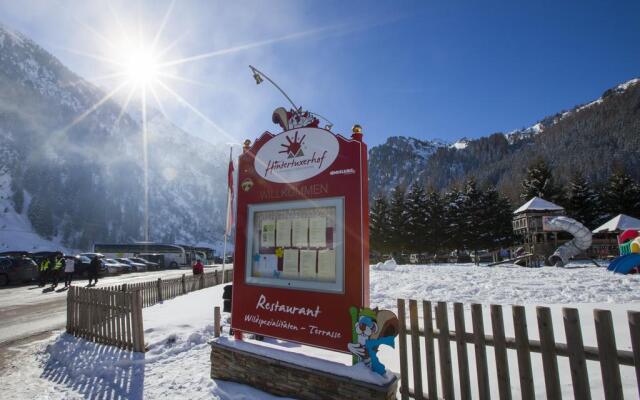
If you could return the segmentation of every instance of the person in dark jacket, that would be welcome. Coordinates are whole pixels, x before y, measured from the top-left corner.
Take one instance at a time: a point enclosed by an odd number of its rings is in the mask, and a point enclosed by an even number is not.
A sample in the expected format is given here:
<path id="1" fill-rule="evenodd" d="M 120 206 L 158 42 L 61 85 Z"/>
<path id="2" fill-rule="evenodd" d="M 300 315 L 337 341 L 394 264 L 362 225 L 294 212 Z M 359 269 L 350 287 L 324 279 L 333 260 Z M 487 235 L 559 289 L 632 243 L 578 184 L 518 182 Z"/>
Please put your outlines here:
<path id="1" fill-rule="evenodd" d="M 90 287 L 92 283 L 92 279 L 94 282 L 94 286 L 97 285 L 98 281 L 98 272 L 100 268 L 101 264 L 101 262 L 98 256 L 94 256 L 89 265 L 88 271 L 89 279 L 89 285 Z"/>
<path id="2" fill-rule="evenodd" d="M 49 280 L 53 283 L 55 279 L 55 274 L 54 269 L 56 265 L 57 257 L 57 253 L 52 253 L 48 258 L 48 268 L 46 276 L 47 281 L 50 281 Z"/>

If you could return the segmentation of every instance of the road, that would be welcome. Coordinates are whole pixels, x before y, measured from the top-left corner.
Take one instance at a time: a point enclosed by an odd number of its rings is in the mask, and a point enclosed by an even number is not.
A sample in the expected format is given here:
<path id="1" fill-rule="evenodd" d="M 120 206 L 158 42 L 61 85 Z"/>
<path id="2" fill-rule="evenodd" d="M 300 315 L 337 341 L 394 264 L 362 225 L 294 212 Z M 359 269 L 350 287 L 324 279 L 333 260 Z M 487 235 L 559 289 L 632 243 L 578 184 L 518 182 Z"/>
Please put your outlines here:
<path id="1" fill-rule="evenodd" d="M 64 327 L 66 320 L 66 290 L 46 291 L 36 285 L 21 286 L 0 288 L 0 345 Z M 175 278 L 185 274 L 190 274 L 191 270 L 167 270 L 124 274 L 117 276 L 104 277 L 100 279 L 97 287 L 102 287 L 151 280 Z M 86 279 L 74 280 L 74 284 L 85 286 L 88 283 Z M 213 271 L 213 268 L 206 268 L 204 272 Z M 60 290 L 62 285 L 57 285 Z"/>

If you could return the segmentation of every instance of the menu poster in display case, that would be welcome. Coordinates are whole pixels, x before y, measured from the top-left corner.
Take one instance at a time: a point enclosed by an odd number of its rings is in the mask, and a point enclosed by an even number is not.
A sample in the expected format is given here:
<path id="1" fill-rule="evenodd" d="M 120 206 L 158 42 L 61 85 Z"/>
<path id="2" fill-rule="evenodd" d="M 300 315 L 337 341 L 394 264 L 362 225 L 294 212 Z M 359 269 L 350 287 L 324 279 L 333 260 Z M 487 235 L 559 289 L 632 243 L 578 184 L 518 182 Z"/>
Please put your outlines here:
<path id="1" fill-rule="evenodd" d="M 300 250 L 300 277 L 303 279 L 316 279 L 316 250 Z"/>
<path id="2" fill-rule="evenodd" d="M 336 255 L 335 250 L 319 250 L 318 253 L 318 279 L 323 280 L 331 281 L 335 281 L 336 277 Z"/>
<path id="3" fill-rule="evenodd" d="M 283 265 L 282 276 L 289 278 L 298 278 L 298 262 L 299 250 L 295 249 L 285 249 L 283 257 Z"/>
<path id="4" fill-rule="evenodd" d="M 326 217 L 323 216 L 319 217 L 314 217 L 309 219 L 309 246 L 312 247 L 321 248 L 326 247 L 326 235 L 327 221 Z"/>
<path id="5" fill-rule="evenodd" d="M 247 260 L 251 259 L 251 267 L 247 268 L 246 282 L 271 287 L 284 287 L 290 289 L 308 289 L 325 292 L 341 293 L 344 289 L 344 250 L 343 246 L 344 228 L 344 204 L 341 198 L 317 199 L 313 204 L 303 201 L 274 203 L 252 206 L 248 209 L 250 221 L 247 254 Z M 323 255 L 324 275 L 318 274 L 318 251 L 333 251 Z M 326 260 L 330 253 L 334 260 Z"/>
<path id="6" fill-rule="evenodd" d="M 294 247 L 303 248 L 308 246 L 308 238 L 309 218 L 294 218 L 292 224 L 292 246 Z"/>
<path id="7" fill-rule="evenodd" d="M 261 242 L 260 247 L 266 248 L 275 247 L 275 229 L 276 227 L 275 220 L 263 220 L 261 223 Z"/>
<path id="8" fill-rule="evenodd" d="M 291 219 L 278 219 L 276 226 L 276 246 L 281 247 L 291 247 Z"/>
<path id="9" fill-rule="evenodd" d="M 257 264 L 257 276 L 266 277 L 270 277 L 274 276 L 275 272 L 277 271 L 278 261 L 276 254 L 259 254 L 259 260 Z"/>

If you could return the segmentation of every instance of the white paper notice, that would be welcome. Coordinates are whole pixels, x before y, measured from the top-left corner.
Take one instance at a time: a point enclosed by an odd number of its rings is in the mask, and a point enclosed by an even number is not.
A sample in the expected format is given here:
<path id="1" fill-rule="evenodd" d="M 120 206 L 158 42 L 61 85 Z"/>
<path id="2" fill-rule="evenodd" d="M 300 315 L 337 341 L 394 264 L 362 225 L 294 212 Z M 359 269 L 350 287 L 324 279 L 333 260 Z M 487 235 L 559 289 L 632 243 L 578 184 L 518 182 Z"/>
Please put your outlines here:
<path id="1" fill-rule="evenodd" d="M 316 250 L 300 250 L 300 278 L 316 278 Z"/>
<path id="2" fill-rule="evenodd" d="M 293 219 L 292 226 L 292 247 L 298 247 L 300 248 L 308 246 L 308 234 L 309 220 L 306 218 L 297 218 Z"/>
<path id="3" fill-rule="evenodd" d="M 291 219 L 278 219 L 277 221 L 276 242 L 276 246 L 285 247 L 291 247 Z"/>
<path id="4" fill-rule="evenodd" d="M 261 223 L 261 242 L 260 246 L 264 248 L 275 247 L 275 220 L 263 220 Z"/>
<path id="5" fill-rule="evenodd" d="M 324 280 L 335 281 L 336 277 L 335 250 L 319 250 L 318 253 L 318 279 Z"/>
<path id="6" fill-rule="evenodd" d="M 309 219 L 309 247 L 326 247 L 326 227 L 327 225 L 326 221 L 326 217 L 315 217 Z"/>
<path id="7" fill-rule="evenodd" d="M 274 273 L 277 269 L 277 256 L 274 254 L 260 254 L 260 259 L 258 263 L 257 275 L 261 277 L 273 277 Z"/>
<path id="8" fill-rule="evenodd" d="M 298 277 L 298 256 L 299 250 L 295 249 L 285 249 L 283 257 L 283 268 L 282 275 L 283 277 L 296 278 Z"/>

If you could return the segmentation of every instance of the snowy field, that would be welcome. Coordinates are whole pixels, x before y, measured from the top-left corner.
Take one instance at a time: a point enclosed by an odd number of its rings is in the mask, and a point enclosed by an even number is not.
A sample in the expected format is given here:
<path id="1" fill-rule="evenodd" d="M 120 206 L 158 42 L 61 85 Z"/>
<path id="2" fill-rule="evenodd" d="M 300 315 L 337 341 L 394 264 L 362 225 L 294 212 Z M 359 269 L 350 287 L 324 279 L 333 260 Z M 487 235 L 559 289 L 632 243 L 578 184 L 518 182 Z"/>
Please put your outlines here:
<path id="1" fill-rule="evenodd" d="M 11 355 L 2 367 L 1 393 L 15 393 L 14 398 L 41 398 L 62 399 L 73 398 L 122 399 L 126 398 L 219 399 L 270 399 L 274 397 L 245 386 L 210 379 L 210 349 L 207 343 L 213 336 L 213 307 L 221 304 L 222 287 L 218 286 L 189 294 L 144 310 L 145 339 L 149 346 L 147 354 L 137 354 L 87 342 L 59 332 L 47 338 L 10 348 Z M 564 332 L 561 322 L 561 307 L 576 307 L 580 310 L 586 345 L 595 345 L 592 312 L 594 308 L 612 309 L 619 349 L 630 349 L 625 310 L 640 310 L 640 276 L 615 275 L 605 270 L 586 265 L 576 265 L 568 269 L 545 268 L 529 269 L 510 266 L 489 268 L 461 265 L 405 266 L 383 265 L 373 266 L 371 272 L 371 291 L 372 305 L 395 310 L 396 298 L 505 304 L 526 304 L 531 339 L 537 339 L 534 305 L 548 305 L 552 308 L 557 342 L 564 342 Z M 638 398 L 632 368 L 625 367 L 621 369 L 627 399 Z M 533 364 L 537 397 L 545 398 L 540 356 L 533 355 Z M 573 398 L 567 361 L 559 357 L 563 393 L 566 398 Z M 399 367 L 397 352 L 384 346 L 380 357 L 390 370 L 398 373 Z M 350 356 L 314 349 L 310 352 L 316 357 L 327 357 L 336 362 L 349 363 Z M 515 352 L 510 351 L 511 383 L 515 398 L 519 398 Z M 598 365 L 588 362 L 592 389 L 601 387 Z M 270 345 L 298 352 L 308 352 L 306 348 L 273 341 Z M 513 329 L 510 320 L 510 310 L 505 309 L 506 335 L 512 335 Z M 489 334 L 491 324 L 486 311 L 485 328 Z M 492 359 L 493 350 L 488 348 L 489 366 L 495 365 Z M 593 399 L 602 398 L 602 393 L 595 389 Z M 474 363 L 472 347 L 469 347 L 470 362 Z M 492 381 L 492 392 L 498 388 Z"/>

